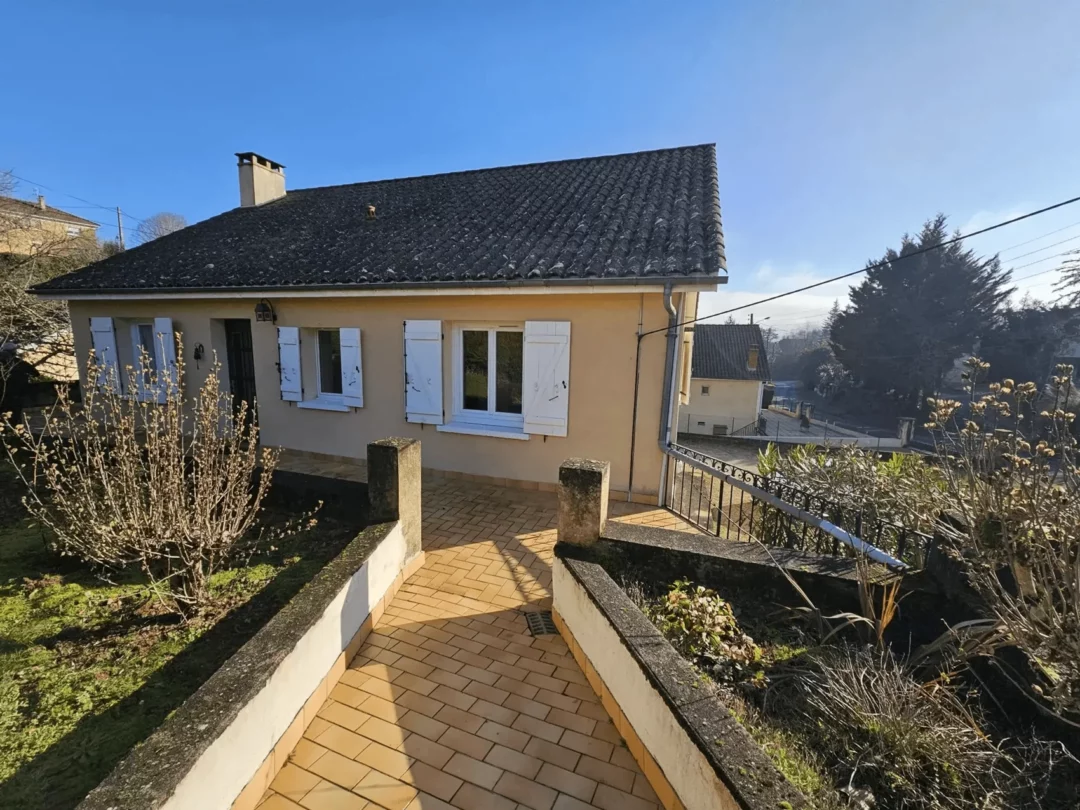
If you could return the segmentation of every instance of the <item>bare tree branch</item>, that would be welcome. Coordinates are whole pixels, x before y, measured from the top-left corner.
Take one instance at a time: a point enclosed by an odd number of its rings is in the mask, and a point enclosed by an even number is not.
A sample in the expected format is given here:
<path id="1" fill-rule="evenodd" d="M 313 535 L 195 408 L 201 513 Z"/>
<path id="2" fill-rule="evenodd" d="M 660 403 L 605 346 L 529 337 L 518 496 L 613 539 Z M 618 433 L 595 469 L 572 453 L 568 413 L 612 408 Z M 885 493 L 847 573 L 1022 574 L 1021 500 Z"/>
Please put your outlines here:
<path id="1" fill-rule="evenodd" d="M 187 226 L 186 220 L 182 215 L 170 212 L 161 212 L 151 216 L 138 225 L 135 232 L 138 243 L 143 244 L 166 235 L 182 229 Z"/>

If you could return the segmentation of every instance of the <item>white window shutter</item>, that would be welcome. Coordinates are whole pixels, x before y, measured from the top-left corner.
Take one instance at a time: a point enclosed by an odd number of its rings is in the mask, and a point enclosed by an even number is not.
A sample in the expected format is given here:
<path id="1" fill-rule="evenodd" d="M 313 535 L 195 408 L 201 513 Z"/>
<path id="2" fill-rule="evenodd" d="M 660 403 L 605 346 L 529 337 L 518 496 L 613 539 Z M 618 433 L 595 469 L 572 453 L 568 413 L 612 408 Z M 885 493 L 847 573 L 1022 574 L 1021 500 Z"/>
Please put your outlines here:
<path id="1" fill-rule="evenodd" d="M 405 399 L 406 421 L 415 423 L 443 424 L 442 351 L 442 333 L 441 320 L 407 320 L 404 327 L 405 379 Z"/>
<path id="2" fill-rule="evenodd" d="M 154 342 L 154 350 L 158 377 L 156 399 L 159 403 L 165 403 L 170 384 L 174 391 L 179 383 L 176 356 L 176 339 L 171 318 L 155 318 L 153 322 Z"/>
<path id="3" fill-rule="evenodd" d="M 97 385 L 102 389 L 110 387 L 119 393 L 121 384 L 117 359 L 117 346 L 113 319 L 109 317 L 90 317 L 92 345 L 99 371 Z"/>
<path id="4" fill-rule="evenodd" d="M 278 332 L 279 364 L 281 399 L 288 401 L 302 401 L 301 365 L 300 360 L 300 341 L 299 328 L 280 326 Z"/>
<path id="5" fill-rule="evenodd" d="M 357 328 L 340 328 L 341 363 L 342 371 L 342 389 L 345 405 L 358 408 L 363 406 L 363 383 L 361 349 L 361 330 Z"/>
<path id="6" fill-rule="evenodd" d="M 525 433 L 558 436 L 567 436 L 569 395 L 570 321 L 529 321 L 525 323 L 523 369 L 523 412 Z"/>

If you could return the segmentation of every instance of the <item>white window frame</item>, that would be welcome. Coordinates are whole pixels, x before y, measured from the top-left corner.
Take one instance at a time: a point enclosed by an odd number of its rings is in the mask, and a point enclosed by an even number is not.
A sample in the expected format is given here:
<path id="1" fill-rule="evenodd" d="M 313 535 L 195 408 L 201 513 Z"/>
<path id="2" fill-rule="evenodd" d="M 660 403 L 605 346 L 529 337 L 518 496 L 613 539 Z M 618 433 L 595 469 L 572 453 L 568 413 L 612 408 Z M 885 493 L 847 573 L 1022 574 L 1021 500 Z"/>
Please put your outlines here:
<path id="1" fill-rule="evenodd" d="M 140 361 L 141 349 L 145 349 L 149 358 L 153 365 L 152 371 L 154 375 L 160 379 L 162 372 L 158 367 L 160 359 L 160 352 L 158 347 L 154 345 L 156 338 L 153 320 L 148 321 L 136 319 L 131 321 L 129 327 L 133 371 L 131 377 L 135 381 L 136 391 L 128 391 L 127 395 L 142 399 L 152 400 L 156 398 L 156 391 L 148 385 L 141 372 Z M 142 342 L 141 327 L 149 327 L 151 334 L 151 346 L 147 347 Z M 130 379 L 123 379 L 122 388 L 126 387 Z"/>
<path id="2" fill-rule="evenodd" d="M 496 391 L 496 335 L 500 332 L 517 332 L 522 334 L 522 350 L 524 354 L 524 323 L 506 324 L 488 322 L 454 323 L 452 335 L 452 365 L 453 387 L 452 422 L 459 424 L 490 428 L 503 432 L 524 434 L 524 414 L 508 414 L 495 411 Z M 488 411 L 463 408 L 464 387 L 463 336 L 464 331 L 488 331 Z M 524 404 L 524 389 L 522 399 Z"/>
<path id="3" fill-rule="evenodd" d="M 317 398 L 332 402 L 344 404 L 344 393 L 326 392 L 322 390 L 322 380 L 321 345 L 318 334 L 324 331 L 337 333 L 339 342 L 339 354 L 340 352 L 340 328 L 318 328 L 314 330 L 315 332 L 316 390 Z M 340 374 L 338 380 L 339 387 L 343 387 L 343 383 Z"/>
<path id="4" fill-rule="evenodd" d="M 321 350 L 319 338 L 319 333 L 323 331 L 332 332 L 338 332 L 340 350 L 340 327 L 309 327 L 300 329 L 301 341 L 306 331 L 314 342 L 314 366 L 313 370 L 315 396 L 297 401 L 296 406 L 302 409 L 323 410 L 342 412 L 348 412 L 352 409 L 345 404 L 344 387 L 343 380 L 339 381 L 343 389 L 342 393 L 324 392 L 322 388 L 322 370 L 320 354 Z M 303 365 L 303 355 L 301 351 L 301 368 Z"/>

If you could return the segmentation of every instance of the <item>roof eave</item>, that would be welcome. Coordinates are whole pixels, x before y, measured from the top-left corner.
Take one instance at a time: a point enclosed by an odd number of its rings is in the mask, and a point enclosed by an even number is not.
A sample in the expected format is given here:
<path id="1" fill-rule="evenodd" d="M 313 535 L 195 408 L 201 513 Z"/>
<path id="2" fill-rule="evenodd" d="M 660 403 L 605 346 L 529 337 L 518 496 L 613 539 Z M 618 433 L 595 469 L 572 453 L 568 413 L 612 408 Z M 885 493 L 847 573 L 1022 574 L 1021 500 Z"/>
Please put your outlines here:
<path id="1" fill-rule="evenodd" d="M 32 287 L 27 291 L 42 298 L 58 299 L 129 296 L 200 295 L 217 296 L 262 294 L 268 296 L 286 296 L 293 293 L 328 292 L 339 291 L 346 292 L 400 290 L 453 290 L 542 288 L 611 287 L 635 287 L 663 285 L 669 283 L 682 287 L 693 287 L 707 290 L 728 282 L 727 274 L 720 275 L 658 276 L 623 278 L 515 279 L 419 282 L 413 281 L 346 284 L 255 286 L 112 288 L 65 288 Z"/>

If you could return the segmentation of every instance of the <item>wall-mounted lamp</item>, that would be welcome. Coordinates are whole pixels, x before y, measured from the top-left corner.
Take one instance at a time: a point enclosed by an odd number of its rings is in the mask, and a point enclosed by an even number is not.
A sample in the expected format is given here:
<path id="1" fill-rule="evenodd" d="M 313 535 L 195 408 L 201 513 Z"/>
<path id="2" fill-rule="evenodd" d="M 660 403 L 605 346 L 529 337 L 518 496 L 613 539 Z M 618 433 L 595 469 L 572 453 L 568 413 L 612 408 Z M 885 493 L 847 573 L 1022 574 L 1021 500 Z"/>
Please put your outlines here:
<path id="1" fill-rule="evenodd" d="M 201 343 L 197 343 L 194 347 L 193 352 L 193 359 L 195 360 L 197 370 L 199 367 L 199 362 L 203 359 L 205 355 L 205 351 L 203 346 Z"/>
<path id="2" fill-rule="evenodd" d="M 256 304 L 255 309 L 255 317 L 257 322 L 271 322 L 276 323 L 276 314 L 271 304 L 267 299 L 263 299 Z"/>

